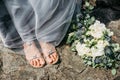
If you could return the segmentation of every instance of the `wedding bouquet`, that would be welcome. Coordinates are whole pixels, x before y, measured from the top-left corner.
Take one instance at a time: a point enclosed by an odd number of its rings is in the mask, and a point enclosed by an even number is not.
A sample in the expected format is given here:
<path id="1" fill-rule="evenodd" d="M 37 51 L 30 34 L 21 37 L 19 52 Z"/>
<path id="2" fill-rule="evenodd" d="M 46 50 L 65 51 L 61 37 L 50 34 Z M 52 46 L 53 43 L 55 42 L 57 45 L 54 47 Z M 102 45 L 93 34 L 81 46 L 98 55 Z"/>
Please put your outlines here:
<path id="1" fill-rule="evenodd" d="M 76 51 L 77 51 L 79 56 L 81 56 L 85 64 L 89 65 L 95 68 L 96 67 L 103 67 L 108 69 L 112 69 L 112 71 L 116 71 L 115 70 L 119 65 L 118 61 L 120 60 L 120 53 L 118 52 L 120 49 L 119 44 L 117 43 L 112 43 L 111 38 L 113 36 L 113 32 L 111 32 L 109 28 L 108 30 L 103 23 L 100 23 L 100 21 L 96 20 L 95 23 L 88 28 L 88 31 L 85 32 L 85 35 L 83 35 L 84 37 L 80 40 L 76 40 L 75 43 Z M 114 75 L 117 72 L 113 72 Z"/>
<path id="2" fill-rule="evenodd" d="M 112 37 L 114 34 L 113 32 L 106 28 L 105 24 L 100 22 L 101 21 L 95 20 L 95 18 L 90 16 L 90 12 L 91 12 L 93 8 L 89 3 L 87 0 L 86 0 L 83 11 L 82 17 L 81 18 L 81 13 L 76 15 L 77 17 L 72 26 L 72 29 L 69 34 L 67 41 L 67 43 L 71 45 L 71 50 L 77 52 L 78 55 L 82 58 L 84 63 L 87 65 L 92 66 L 94 68 L 98 67 L 101 68 L 111 69 L 113 75 L 117 74 L 116 73 L 116 69 L 120 66 L 120 48 L 119 44 L 112 41 Z"/>
<path id="3" fill-rule="evenodd" d="M 79 33 L 79 30 L 75 32 L 70 33 L 69 35 L 69 39 L 73 38 L 75 39 L 73 43 L 71 49 L 72 47 L 72 50 L 77 52 L 79 56 L 83 59 L 83 62 L 87 65 L 92 66 L 94 68 L 98 67 L 102 67 L 108 69 L 112 69 L 112 74 L 115 75 L 116 73 L 116 69 L 119 67 L 120 63 L 119 64 L 120 58 L 120 47 L 118 43 L 114 43 L 112 40 L 112 37 L 114 33 L 108 29 L 106 28 L 105 24 L 101 23 L 99 23 L 101 22 L 97 20 L 87 29 L 85 30 L 87 31 L 83 31 L 83 35 L 77 33 Z M 76 39 L 74 38 L 77 37 Z"/>

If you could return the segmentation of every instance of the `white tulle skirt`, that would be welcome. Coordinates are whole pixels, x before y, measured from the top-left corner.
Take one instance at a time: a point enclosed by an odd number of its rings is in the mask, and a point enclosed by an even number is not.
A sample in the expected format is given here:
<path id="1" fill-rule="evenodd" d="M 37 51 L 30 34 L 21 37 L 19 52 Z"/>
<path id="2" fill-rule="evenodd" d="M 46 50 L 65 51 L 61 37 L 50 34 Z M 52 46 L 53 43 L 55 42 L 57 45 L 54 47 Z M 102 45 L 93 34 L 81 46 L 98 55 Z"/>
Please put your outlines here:
<path id="1" fill-rule="evenodd" d="M 4 0 L 4 2 L 1 1 L 0 4 L 0 37 L 1 37 L 3 42 L 6 47 L 14 48 L 18 48 L 19 47 L 25 42 L 35 40 L 47 42 L 51 43 L 56 46 L 61 42 L 65 35 L 69 27 L 76 5 L 76 1 L 74 0 Z"/>

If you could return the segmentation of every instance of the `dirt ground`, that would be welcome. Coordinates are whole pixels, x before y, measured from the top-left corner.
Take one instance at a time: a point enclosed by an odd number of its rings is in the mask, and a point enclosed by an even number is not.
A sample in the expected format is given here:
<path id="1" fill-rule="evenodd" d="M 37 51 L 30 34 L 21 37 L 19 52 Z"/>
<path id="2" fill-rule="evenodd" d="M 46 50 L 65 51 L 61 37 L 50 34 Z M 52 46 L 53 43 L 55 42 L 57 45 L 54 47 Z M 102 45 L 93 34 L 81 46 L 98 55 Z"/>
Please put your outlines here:
<path id="1" fill-rule="evenodd" d="M 54 65 L 47 65 L 43 68 L 36 69 L 31 67 L 26 61 L 24 55 L 17 54 L 19 53 L 24 53 L 21 51 L 19 52 L 13 51 L 4 47 L 1 44 L 0 49 L 0 80 L 120 80 L 120 67 L 117 71 L 117 75 L 113 76 L 110 71 L 110 70 L 101 69 L 97 68 L 98 69 L 94 69 L 88 66 L 85 66 L 82 62 L 82 61 L 79 56 L 78 57 L 75 53 L 71 52 L 69 46 L 65 45 L 60 46 L 56 49 L 58 50 L 60 56 L 60 60 L 58 64 Z M 109 28 L 116 33 L 115 34 L 114 40 L 119 43 L 120 43 L 120 20 L 116 21 L 114 21 L 109 24 L 108 27 Z"/>

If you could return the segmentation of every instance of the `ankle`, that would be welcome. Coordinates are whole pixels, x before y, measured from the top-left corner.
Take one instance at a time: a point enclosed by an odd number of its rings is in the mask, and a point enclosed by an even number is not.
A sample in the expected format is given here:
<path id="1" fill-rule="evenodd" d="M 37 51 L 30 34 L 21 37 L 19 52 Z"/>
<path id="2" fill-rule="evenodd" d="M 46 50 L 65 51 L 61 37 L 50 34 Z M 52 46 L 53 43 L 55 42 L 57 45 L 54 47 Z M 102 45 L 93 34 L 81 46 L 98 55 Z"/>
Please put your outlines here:
<path id="1" fill-rule="evenodd" d="M 23 45 L 24 48 L 34 45 L 34 41 L 28 41 L 30 42 L 25 42 Z"/>

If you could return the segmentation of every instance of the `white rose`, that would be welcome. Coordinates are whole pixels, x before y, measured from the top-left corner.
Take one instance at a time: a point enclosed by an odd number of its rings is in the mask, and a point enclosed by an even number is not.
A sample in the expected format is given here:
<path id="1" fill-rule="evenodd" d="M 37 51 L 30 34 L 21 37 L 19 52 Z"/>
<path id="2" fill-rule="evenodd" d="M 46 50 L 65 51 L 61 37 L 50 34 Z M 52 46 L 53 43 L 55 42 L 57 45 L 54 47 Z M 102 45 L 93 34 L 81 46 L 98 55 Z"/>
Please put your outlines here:
<path id="1" fill-rule="evenodd" d="M 96 21 L 93 25 L 92 24 L 89 28 L 90 31 L 86 34 L 89 34 L 93 36 L 95 38 L 101 38 L 103 35 L 103 33 L 106 29 L 105 24 L 101 23 L 100 22 L 96 20 Z"/>
<path id="2" fill-rule="evenodd" d="M 95 46 L 96 47 L 92 47 L 91 50 L 91 52 L 93 57 L 101 56 L 105 54 L 104 51 L 105 46 L 109 45 L 109 42 L 104 40 L 99 40 Z"/>
<path id="3" fill-rule="evenodd" d="M 95 57 L 104 55 L 104 49 L 102 48 L 96 48 L 92 47 L 91 49 L 92 57 Z"/>
<path id="4" fill-rule="evenodd" d="M 99 22 L 101 21 L 96 20 L 94 24 L 89 27 L 89 30 L 91 30 L 86 33 L 90 35 L 91 35 L 95 38 L 97 38 L 97 39 L 102 37 L 104 34 L 103 33 L 106 29 L 105 24 L 101 23 Z"/>
<path id="5" fill-rule="evenodd" d="M 101 48 L 100 47 L 104 48 L 104 47 L 109 45 L 109 42 L 105 40 L 99 40 L 96 45 L 97 48 Z"/>
<path id="6" fill-rule="evenodd" d="M 97 39 L 102 37 L 103 35 L 103 33 L 96 30 L 97 31 L 92 31 L 91 34 L 94 38 L 98 38 Z"/>
<path id="7" fill-rule="evenodd" d="M 86 55 L 90 53 L 90 49 L 88 47 L 87 48 L 85 44 L 81 44 L 80 41 L 78 44 L 77 42 L 76 49 L 78 53 L 78 55 L 83 56 L 85 53 Z"/>
<path id="8" fill-rule="evenodd" d="M 104 40 L 104 46 L 109 46 L 111 44 L 106 40 Z"/>

